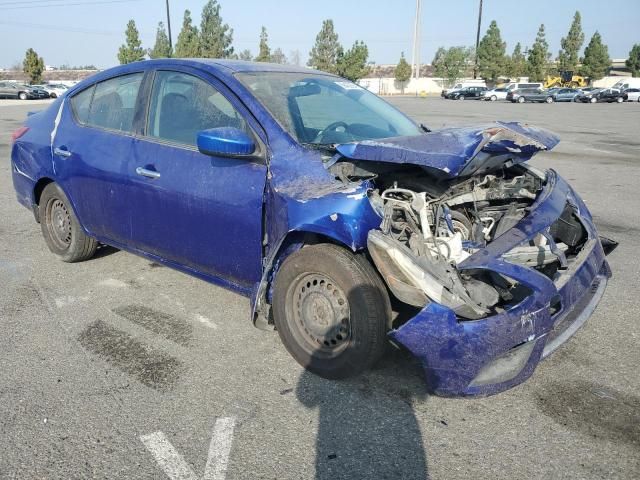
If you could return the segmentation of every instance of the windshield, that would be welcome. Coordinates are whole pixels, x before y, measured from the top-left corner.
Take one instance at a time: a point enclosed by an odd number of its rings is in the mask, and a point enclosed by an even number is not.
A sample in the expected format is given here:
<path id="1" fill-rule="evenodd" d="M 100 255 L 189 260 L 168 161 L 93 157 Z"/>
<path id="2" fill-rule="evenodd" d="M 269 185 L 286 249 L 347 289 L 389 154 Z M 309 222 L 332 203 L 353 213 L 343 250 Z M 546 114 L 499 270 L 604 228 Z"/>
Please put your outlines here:
<path id="1" fill-rule="evenodd" d="M 291 134 L 298 142 L 306 144 L 329 145 L 371 139 L 376 139 L 400 136 L 414 136 L 422 134 L 421 129 L 404 115 L 381 99 L 367 90 L 347 80 L 327 75 L 296 73 L 266 72 L 246 72 L 238 74 L 238 78 L 245 84 L 287 132 Z"/>

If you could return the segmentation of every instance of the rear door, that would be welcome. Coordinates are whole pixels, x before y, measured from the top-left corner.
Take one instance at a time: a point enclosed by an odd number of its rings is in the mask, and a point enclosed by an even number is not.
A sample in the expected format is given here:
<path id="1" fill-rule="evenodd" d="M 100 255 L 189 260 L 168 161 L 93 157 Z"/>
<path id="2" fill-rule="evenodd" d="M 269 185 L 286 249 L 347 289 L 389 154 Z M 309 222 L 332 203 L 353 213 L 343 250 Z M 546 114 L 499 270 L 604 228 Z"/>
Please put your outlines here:
<path id="1" fill-rule="evenodd" d="M 221 278 L 248 289 L 260 279 L 262 254 L 262 207 L 267 168 L 263 159 L 243 159 L 204 155 L 196 149 L 197 132 L 218 127 L 235 127 L 247 131 L 259 145 L 263 144 L 258 138 L 259 126 L 240 102 L 221 82 L 205 73 L 184 67 L 173 70 L 158 70 L 155 74 L 148 104 L 147 123 L 144 135 L 134 141 L 132 160 L 127 167 L 128 182 L 131 186 L 128 208 L 131 213 L 132 236 L 135 247 L 192 270 Z"/>
<path id="2" fill-rule="evenodd" d="M 105 242 L 127 245 L 131 237 L 131 228 L 127 196 L 127 192 L 130 187 L 127 168 L 132 152 L 136 106 L 144 72 L 137 72 L 119 76 L 100 82 L 81 91 L 66 99 L 62 107 L 61 118 L 53 143 L 53 162 L 57 180 L 70 198 L 81 223 L 89 232 Z"/>

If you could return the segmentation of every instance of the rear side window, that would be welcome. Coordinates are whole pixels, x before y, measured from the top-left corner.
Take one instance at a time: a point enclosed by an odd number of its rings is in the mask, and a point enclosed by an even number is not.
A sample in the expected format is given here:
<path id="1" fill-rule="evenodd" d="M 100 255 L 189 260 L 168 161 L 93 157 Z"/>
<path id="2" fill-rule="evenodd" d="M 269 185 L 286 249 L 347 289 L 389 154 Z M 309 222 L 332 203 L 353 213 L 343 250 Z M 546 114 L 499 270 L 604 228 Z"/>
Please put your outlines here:
<path id="1" fill-rule="evenodd" d="M 87 118 L 84 123 L 92 126 L 126 132 L 131 132 L 137 96 L 144 73 L 135 73 L 114 78 L 101 82 L 95 85 Z M 82 122 L 80 114 L 76 113 L 78 119 Z"/>
<path id="2" fill-rule="evenodd" d="M 95 87 L 96 86 L 92 86 L 73 96 L 70 100 L 73 112 L 78 122 L 82 124 L 86 124 L 88 119 L 91 101 Z"/>
<path id="3" fill-rule="evenodd" d="M 198 132 L 208 129 L 222 127 L 233 127 L 248 131 L 246 122 L 233 106 L 221 93 L 208 83 L 194 76 L 185 73 L 166 71 L 158 71 L 155 77 L 152 91 L 147 132 L 149 136 L 181 144 L 195 146 Z"/>

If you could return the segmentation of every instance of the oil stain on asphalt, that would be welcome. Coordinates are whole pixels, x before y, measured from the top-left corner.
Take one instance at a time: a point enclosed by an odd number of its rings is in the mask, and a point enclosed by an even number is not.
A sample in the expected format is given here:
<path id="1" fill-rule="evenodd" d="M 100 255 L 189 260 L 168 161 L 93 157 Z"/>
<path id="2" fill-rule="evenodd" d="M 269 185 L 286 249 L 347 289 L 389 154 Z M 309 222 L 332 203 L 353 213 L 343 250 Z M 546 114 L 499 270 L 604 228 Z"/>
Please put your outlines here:
<path id="1" fill-rule="evenodd" d="M 170 314 L 158 311 L 142 305 L 126 305 L 111 310 L 118 315 L 152 332 L 180 345 L 187 346 L 191 344 L 193 329 L 192 325 L 186 321 Z"/>
<path id="2" fill-rule="evenodd" d="M 78 337 L 80 344 L 87 350 L 95 354 L 122 371 L 134 377 L 142 384 L 157 390 L 165 391 L 174 388 L 184 367 L 179 360 L 165 353 L 152 348 L 136 340 L 128 334 L 109 325 L 103 321 L 99 320 L 90 324 Z"/>
<path id="3" fill-rule="evenodd" d="M 635 446 L 640 446 L 640 398 L 614 390 L 608 387 L 601 386 L 584 381 L 569 383 L 553 383 L 547 386 L 537 400 L 538 407 L 540 411 L 554 420 L 572 430 L 587 434 L 595 438 L 600 438 L 617 443 L 623 443 Z"/>

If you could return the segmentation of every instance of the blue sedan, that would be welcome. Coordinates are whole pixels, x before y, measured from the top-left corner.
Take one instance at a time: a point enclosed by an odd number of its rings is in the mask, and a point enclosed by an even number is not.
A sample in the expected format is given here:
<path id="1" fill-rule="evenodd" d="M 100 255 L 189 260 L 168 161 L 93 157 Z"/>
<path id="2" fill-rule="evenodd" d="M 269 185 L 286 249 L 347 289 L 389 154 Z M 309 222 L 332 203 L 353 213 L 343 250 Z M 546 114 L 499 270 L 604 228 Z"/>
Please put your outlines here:
<path id="1" fill-rule="evenodd" d="M 600 300 L 610 274 L 605 255 L 617 244 L 599 237 L 589 211 L 575 191 L 554 170 L 542 171 L 527 164 L 534 154 L 554 148 L 559 138 L 545 130 L 512 122 L 433 131 L 414 122 L 368 90 L 337 76 L 303 68 L 236 61 L 167 59 L 140 62 L 103 71 L 73 87 L 43 111 L 30 116 L 13 136 L 12 173 L 18 200 L 32 211 L 50 251 L 66 263 L 90 259 L 100 242 L 123 249 L 249 296 L 255 326 L 277 330 L 285 347 L 302 366 L 326 378 L 348 377 L 367 369 L 381 358 L 389 341 L 408 350 L 421 361 L 430 390 L 440 395 L 487 395 L 507 389 L 529 378 L 540 360 L 551 353 L 581 326 Z"/>

